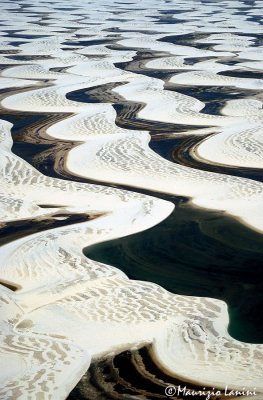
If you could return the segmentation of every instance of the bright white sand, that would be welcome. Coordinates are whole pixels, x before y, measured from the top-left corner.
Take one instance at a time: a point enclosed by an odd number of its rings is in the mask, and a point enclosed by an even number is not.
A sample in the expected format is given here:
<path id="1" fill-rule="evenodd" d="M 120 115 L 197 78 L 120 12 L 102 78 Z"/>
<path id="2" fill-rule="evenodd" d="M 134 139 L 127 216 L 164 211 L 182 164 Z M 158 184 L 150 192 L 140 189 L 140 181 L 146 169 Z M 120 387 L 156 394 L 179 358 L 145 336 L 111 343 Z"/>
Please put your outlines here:
<path id="1" fill-rule="evenodd" d="M 213 72 L 207 71 L 190 71 L 192 72 L 187 72 L 173 76 L 170 80 L 171 83 L 183 85 L 204 86 L 221 86 L 225 87 L 230 86 L 234 86 L 239 88 L 250 89 L 257 89 L 262 90 L 263 86 L 263 80 L 257 79 L 238 78 L 229 76 L 219 75 Z"/>
<path id="2" fill-rule="evenodd" d="M 216 164 L 262 168 L 262 101 L 258 98 L 233 99 L 224 104 L 221 115 L 209 115 L 201 112 L 206 104 L 195 98 L 164 89 L 163 80 L 122 70 L 113 63 L 131 61 L 138 50 L 152 52 L 157 55 L 145 62 L 149 69 L 167 69 L 188 71 L 173 76 L 169 83 L 192 86 L 235 86 L 240 89 L 259 90 L 263 84 L 259 79 L 225 77 L 217 72 L 239 69 L 261 71 L 262 47 L 255 47 L 253 34 L 262 33 L 262 25 L 236 13 L 246 6 L 238 1 L 228 0 L 223 7 L 215 3 L 202 4 L 185 0 L 180 2 L 181 13 L 172 17 L 185 20 L 184 24 L 159 22 L 160 11 L 179 7 L 176 0 L 166 4 L 150 0 L 144 0 L 139 4 L 114 2 L 110 4 L 102 0 L 96 3 L 77 0 L 70 12 L 58 9 L 68 5 L 64 1 L 40 6 L 36 0 L 21 14 L 18 2 L 3 2 L 1 18 L 0 63 L 9 67 L 1 72 L 0 84 L 2 89 L 20 88 L 19 93 L 5 93 L 1 102 L 2 107 L 16 112 L 65 114 L 65 118 L 46 129 L 46 136 L 58 141 L 80 142 L 66 154 L 66 167 L 72 174 L 96 180 L 191 197 L 194 204 L 211 209 L 222 210 L 238 218 L 255 230 L 263 231 L 263 184 L 256 181 L 207 172 L 172 163 L 160 157 L 148 147 L 150 137 L 147 131 L 122 129 L 115 124 L 116 113 L 110 103 L 91 104 L 67 100 L 68 92 L 116 82 L 126 83 L 112 90 L 125 101 L 145 104 L 136 118 L 160 122 L 197 126 L 183 134 L 213 135 L 204 139 L 196 150 L 196 156 Z M 1 331 L 0 342 L 1 365 L 6 366 L 0 374 L 0 397 L 14 399 L 65 399 L 87 369 L 94 358 L 153 343 L 153 355 L 169 374 L 187 380 L 224 389 L 226 382 L 230 388 L 248 388 L 263 392 L 263 372 L 262 368 L 263 346 L 242 343 L 232 339 L 227 333 L 228 317 L 226 303 L 212 299 L 174 295 L 151 283 L 132 281 L 116 268 L 87 259 L 82 252 L 84 247 L 144 230 L 162 221 L 173 211 L 173 204 L 153 197 L 104 186 L 78 183 L 44 176 L 26 162 L 12 153 L 11 123 L 0 120 L 1 223 L 32 218 L 56 218 L 56 213 L 85 213 L 99 218 L 26 236 L 2 246 L 0 256 L 0 281 L 17 286 L 19 290 L 15 293 L 0 284 Z M 194 38 L 185 45 L 160 41 L 161 37 L 196 33 L 207 33 L 207 38 Z M 6 30 L 22 33 L 22 44 L 12 46 L 20 38 L 8 37 Z M 261 1 L 247 15 L 262 15 Z M 210 49 L 197 49 L 194 42 L 211 44 Z M 235 65 L 227 65 L 228 57 L 243 61 Z M 115 33 L 117 49 L 108 48 Z M 12 48 L 24 59 L 10 58 Z M 44 11 L 47 25 L 37 25 Z M 22 92 L 22 88 L 30 85 L 43 86 Z M 92 40 L 105 40 L 108 44 L 93 44 Z M 83 41 L 90 41 L 91 46 L 85 46 Z M 56 206 L 43 208 L 39 205 Z"/>

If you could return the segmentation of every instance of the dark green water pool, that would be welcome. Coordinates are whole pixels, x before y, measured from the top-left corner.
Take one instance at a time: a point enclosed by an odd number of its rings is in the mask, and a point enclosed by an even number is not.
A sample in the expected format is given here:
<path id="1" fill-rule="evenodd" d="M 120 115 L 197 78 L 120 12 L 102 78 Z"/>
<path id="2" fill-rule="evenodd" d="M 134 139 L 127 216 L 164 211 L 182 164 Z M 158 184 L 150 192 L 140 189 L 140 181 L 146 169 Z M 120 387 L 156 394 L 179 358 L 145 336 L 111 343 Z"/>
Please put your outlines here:
<path id="1" fill-rule="evenodd" d="M 260 343 L 263 339 L 263 328 L 261 323 L 263 315 L 263 286 L 262 282 L 263 274 L 263 237 L 223 213 L 210 211 L 193 207 L 186 204 L 177 205 L 173 213 L 163 222 L 147 231 L 116 240 L 110 241 L 87 248 L 84 252 L 89 258 L 118 267 L 133 279 L 150 281 L 159 284 L 175 294 L 212 297 L 226 301 L 228 305 L 230 318 L 229 333 L 235 338 L 242 341 L 254 343 Z"/>

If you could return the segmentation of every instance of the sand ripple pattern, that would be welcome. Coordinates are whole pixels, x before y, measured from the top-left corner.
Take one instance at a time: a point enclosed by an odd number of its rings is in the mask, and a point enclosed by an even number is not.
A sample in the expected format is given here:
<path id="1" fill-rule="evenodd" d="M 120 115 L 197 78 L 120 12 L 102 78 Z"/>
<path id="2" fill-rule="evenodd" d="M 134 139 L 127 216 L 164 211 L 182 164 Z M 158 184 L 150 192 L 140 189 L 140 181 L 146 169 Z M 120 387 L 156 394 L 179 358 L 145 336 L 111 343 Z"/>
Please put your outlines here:
<path id="1" fill-rule="evenodd" d="M 31 219 L 38 223 L 82 214 L 82 222 L 41 231 L 13 239 L 0 248 L 0 298 L 1 318 L 0 357 L 5 369 L 0 374 L 0 399 L 65 399 L 89 367 L 91 361 L 151 344 L 152 353 L 159 366 L 172 376 L 201 385 L 224 388 L 227 375 L 229 387 L 236 389 L 256 389 L 259 394 L 263 391 L 263 345 L 238 342 L 229 336 L 227 328 L 229 318 L 226 303 L 217 300 L 172 294 L 152 283 L 133 281 L 115 267 L 90 260 L 82 254 L 85 247 L 145 230 L 164 220 L 173 210 L 173 203 L 152 196 L 115 188 L 111 185 L 124 185 L 141 190 L 189 197 L 194 205 L 226 212 L 259 232 L 263 231 L 263 184 L 257 181 L 194 169 L 165 160 L 149 148 L 150 135 L 148 129 L 126 128 L 117 125 L 117 111 L 113 104 L 134 107 L 136 115 L 127 115 L 132 120 L 146 124 L 191 125 L 202 139 L 194 150 L 194 157 L 207 163 L 262 169 L 263 82 L 259 75 L 262 70 L 263 50 L 260 39 L 262 32 L 262 3 L 255 0 L 253 9 L 246 7 L 245 2 L 230 0 L 219 4 L 185 0 L 180 2 L 180 13 L 176 13 L 178 2 L 141 1 L 132 3 L 75 1 L 72 6 L 62 0 L 40 6 L 36 0 L 29 4 L 22 0 L 2 2 L 0 41 L 1 78 L 0 169 L 1 227 Z M 11 132 L 26 117 L 36 118 L 40 115 L 54 116 L 54 121 L 46 125 L 39 122 L 24 140 L 27 144 L 64 144 L 66 149 L 56 160 L 61 170 L 82 182 L 45 175 L 28 162 L 12 152 L 13 142 Z M 192 95 L 180 93 L 180 87 L 228 87 L 234 97 L 225 101 L 217 115 L 205 112 L 205 102 Z M 99 100 L 89 97 L 90 90 L 101 93 Z M 235 99 L 235 90 L 244 90 L 243 98 Z M 138 70 L 129 70 L 128 66 L 137 61 Z M 89 179 L 99 184 L 86 183 Z M 186 136 L 192 132 L 183 129 Z"/>

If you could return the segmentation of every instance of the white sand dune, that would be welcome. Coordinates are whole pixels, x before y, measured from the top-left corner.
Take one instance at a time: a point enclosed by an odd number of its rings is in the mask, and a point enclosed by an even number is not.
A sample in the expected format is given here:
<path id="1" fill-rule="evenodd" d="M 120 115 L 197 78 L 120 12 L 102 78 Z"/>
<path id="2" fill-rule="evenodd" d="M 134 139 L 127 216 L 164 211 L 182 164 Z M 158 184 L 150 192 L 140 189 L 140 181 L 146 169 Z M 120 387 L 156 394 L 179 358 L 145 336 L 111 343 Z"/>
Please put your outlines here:
<path id="1" fill-rule="evenodd" d="M 164 51 L 171 54 L 175 55 L 179 55 L 195 57 L 203 57 L 216 56 L 219 54 L 212 51 L 206 50 L 202 50 L 198 49 L 188 46 L 178 45 L 170 43 L 158 41 L 159 38 L 161 38 L 161 35 L 157 35 L 155 39 L 153 36 L 146 35 L 142 37 L 142 34 L 140 38 L 136 38 L 126 39 L 118 41 L 118 45 L 119 44 L 125 47 L 130 47 L 134 48 L 147 49 L 157 51 Z M 229 56 L 233 54 L 227 52 L 220 55 L 225 56 Z"/>
<path id="2" fill-rule="evenodd" d="M 219 75 L 213 72 L 207 71 L 193 71 L 189 72 L 182 73 L 172 77 L 169 82 L 176 84 L 185 85 L 189 85 L 189 81 L 193 86 L 223 86 L 225 87 L 230 86 L 234 86 L 239 88 L 250 89 L 259 89 L 259 90 L 263 88 L 263 80 L 258 79 L 240 78 L 232 77 L 223 75 Z"/>
<path id="3" fill-rule="evenodd" d="M 188 64 L 185 62 L 189 56 L 171 56 L 169 57 L 162 57 L 147 62 L 146 67 L 151 69 L 170 70 L 195 70 L 193 71 L 200 70 L 197 72 L 204 73 L 208 70 L 208 73 L 216 72 L 221 72 L 227 69 L 227 71 L 236 69 L 237 67 L 234 66 L 224 65 L 223 62 L 220 62 L 220 58 L 214 58 L 207 60 L 194 63 L 194 65 Z M 187 83 L 193 82 L 191 78 Z"/>
<path id="4" fill-rule="evenodd" d="M 0 373 L 0 399 L 65 399 L 94 359 L 151 344 L 153 357 L 163 369 L 172 376 L 202 385 L 224 388 L 226 384 L 232 389 L 256 389 L 260 400 L 263 390 L 263 344 L 244 343 L 231 338 L 227 331 L 229 320 L 226 303 L 218 300 L 172 294 L 152 283 L 131 280 L 121 271 L 114 267 L 90 260 L 82 254 L 85 247 L 145 230 L 164 220 L 173 210 L 174 204 L 151 196 L 97 184 L 80 183 L 46 176 L 12 152 L 11 124 L 5 120 L 4 111 L 14 117 L 44 114 L 58 114 L 62 117 L 42 128 L 41 137 L 58 145 L 63 142 L 70 146 L 61 156 L 62 169 L 74 176 L 110 184 L 118 184 L 150 191 L 190 197 L 193 204 L 208 209 L 222 210 L 259 232 L 263 231 L 263 184 L 254 180 L 200 170 L 165 160 L 149 148 L 150 135 L 146 129 L 124 129 L 117 125 L 113 99 L 127 106 L 143 105 L 135 116 L 127 111 L 128 116 L 143 124 L 171 124 L 182 126 L 181 136 L 197 135 L 205 137 L 194 150 L 196 159 L 218 165 L 262 169 L 262 80 L 255 78 L 239 78 L 217 74 L 224 71 L 240 70 L 257 72 L 261 70 L 262 46 L 256 46 L 256 35 L 261 33 L 262 27 L 258 21 L 236 13 L 247 6 L 239 0 L 227 0 L 222 4 L 187 1 L 163 3 L 150 0 L 135 2 L 75 1 L 73 10 L 67 10 L 69 4 L 62 0 L 42 5 L 35 0 L 30 4 L 17 0 L 13 2 L 2 2 L 0 45 L 2 118 L 0 122 L 0 175 L 1 225 L 31 219 L 35 222 L 82 214 L 82 222 L 28 234 L 2 246 L 0 252 L 0 304 L 1 311 L 0 360 L 5 367 Z M 177 92 L 175 85 L 232 87 L 245 90 L 244 99 L 233 98 L 224 103 L 219 115 L 202 112 L 206 104 L 194 97 Z M 171 70 L 173 75 L 166 80 L 174 90 L 167 90 L 163 79 L 145 75 L 146 68 L 156 71 Z M 130 72 L 116 63 L 133 61 L 139 53 L 141 58 L 137 72 Z M 85 90 L 101 86 L 100 99 L 92 103 L 85 96 Z M 262 12 L 262 2 L 255 2 L 256 7 L 247 14 L 258 18 Z M 69 95 L 76 91 L 83 91 L 82 101 L 69 100 Z M 37 128 L 30 127 L 30 140 L 39 142 Z M 103 85 L 115 84 L 108 100 Z M 181 13 L 164 14 L 173 8 L 180 9 Z M 170 36 L 174 43 L 160 40 Z M 178 41 L 184 33 L 186 43 Z M 200 44 L 207 44 L 209 48 L 201 48 Z"/>
<path id="5" fill-rule="evenodd" d="M 228 125 L 232 123 L 237 123 L 241 119 L 231 118 L 226 118 L 221 116 L 205 114 L 199 112 L 204 108 L 205 104 L 197 99 L 174 91 L 163 90 L 164 84 L 161 80 L 153 78 L 144 78 L 136 79 L 129 83 L 116 88 L 113 91 L 123 96 L 126 100 L 145 103 L 145 107 L 139 111 L 138 116 L 140 118 L 155 121 L 189 125 L 204 126 L 215 126 Z"/>
<path id="6" fill-rule="evenodd" d="M 196 149 L 197 156 L 214 163 L 252 168 L 263 168 L 263 161 L 262 157 L 263 147 L 263 128 L 261 125 L 257 126 L 252 126 L 248 124 L 247 126 L 239 127 L 234 127 L 224 128 L 220 134 L 212 136 L 199 144 Z"/>

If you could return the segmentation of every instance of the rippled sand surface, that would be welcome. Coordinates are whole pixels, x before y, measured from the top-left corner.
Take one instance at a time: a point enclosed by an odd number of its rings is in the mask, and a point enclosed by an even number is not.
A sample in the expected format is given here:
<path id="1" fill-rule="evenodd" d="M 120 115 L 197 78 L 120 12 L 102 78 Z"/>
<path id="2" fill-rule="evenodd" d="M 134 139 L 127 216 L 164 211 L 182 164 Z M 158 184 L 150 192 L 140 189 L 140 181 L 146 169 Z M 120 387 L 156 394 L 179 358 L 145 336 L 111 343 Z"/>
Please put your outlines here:
<path id="1" fill-rule="evenodd" d="M 263 138 L 263 53 L 262 2 L 241 0 L 209 1 L 111 1 L 76 1 L 70 4 L 64 0 L 43 3 L 14 0 L 1 2 L 0 31 L 0 171 L 0 234 L 0 362 L 4 367 L 0 373 L 0 399 L 131 399 L 165 399 L 165 389 L 169 384 L 196 389 L 220 390 L 224 399 L 224 389 L 256 391 L 258 400 L 263 399 L 262 267 L 263 195 L 262 170 Z M 226 398 L 239 398 L 234 394 Z"/>

